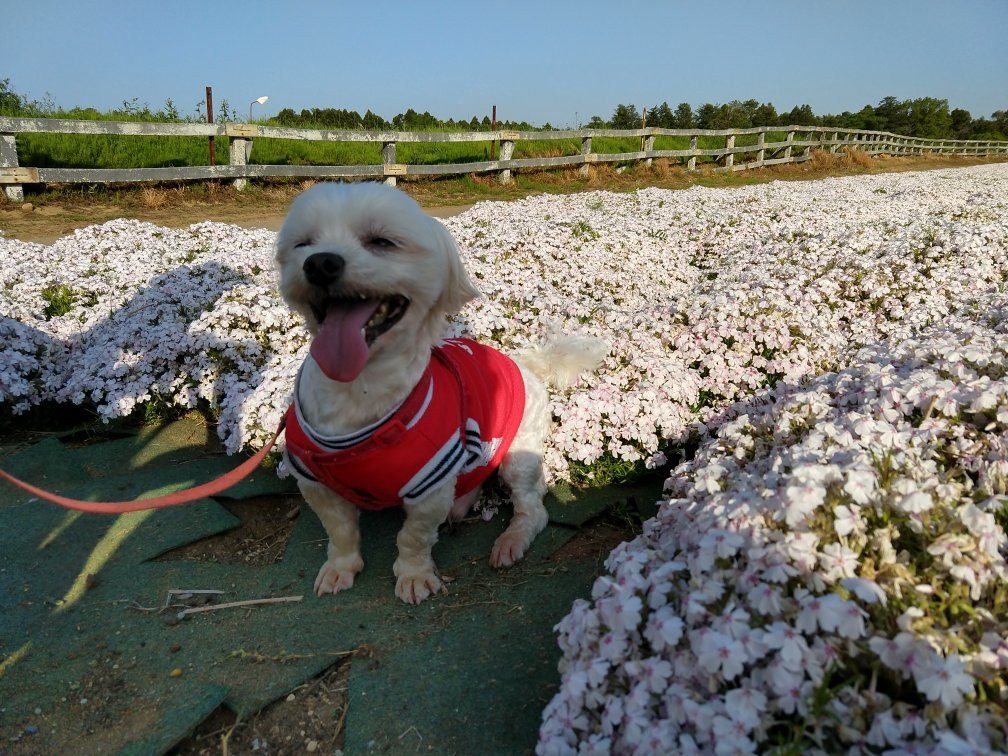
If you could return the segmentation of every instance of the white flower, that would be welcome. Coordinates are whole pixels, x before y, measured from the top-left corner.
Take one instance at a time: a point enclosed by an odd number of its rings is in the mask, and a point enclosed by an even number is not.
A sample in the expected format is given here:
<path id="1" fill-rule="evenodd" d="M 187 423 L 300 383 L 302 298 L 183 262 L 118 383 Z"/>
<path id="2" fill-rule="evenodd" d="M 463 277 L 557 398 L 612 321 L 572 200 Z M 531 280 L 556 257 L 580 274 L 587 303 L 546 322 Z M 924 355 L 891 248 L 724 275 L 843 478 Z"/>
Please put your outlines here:
<path id="1" fill-rule="evenodd" d="M 809 594 L 805 591 L 800 594 L 796 593 L 800 609 L 795 621 L 795 627 L 803 633 L 811 635 L 816 632 L 817 626 L 827 632 L 834 632 L 843 618 L 846 610 L 846 603 L 838 594 L 830 593 L 820 596 Z"/>
<path id="2" fill-rule="evenodd" d="M 747 733 L 758 727 L 763 713 L 766 709 L 767 703 L 767 696 L 758 689 L 750 687 L 742 687 L 730 690 L 725 693 L 725 709 L 729 716 L 742 725 Z"/>
<path id="3" fill-rule="evenodd" d="M 901 498 L 896 502 L 896 506 L 903 511 L 910 514 L 919 514 L 931 510 L 933 506 L 933 502 L 931 497 L 927 492 L 921 491 L 916 491 Z"/>
<path id="4" fill-rule="evenodd" d="M 784 519 L 788 526 L 794 526 L 801 522 L 818 507 L 822 505 L 825 498 L 826 489 L 817 483 L 809 481 L 796 485 L 789 486 L 785 489 L 784 504 Z"/>
<path id="5" fill-rule="evenodd" d="M 876 479 L 874 472 L 869 469 L 852 468 L 847 475 L 847 480 L 843 487 L 844 491 L 848 494 L 855 503 L 859 505 L 865 505 L 870 502 L 875 491 Z"/>
<path id="6" fill-rule="evenodd" d="M 863 578 L 851 577 L 840 580 L 840 585 L 850 591 L 865 603 L 872 604 L 877 602 L 886 605 L 888 600 L 885 591 L 874 581 Z"/>
<path id="7" fill-rule="evenodd" d="M 809 650 L 807 643 L 799 630 L 783 622 L 777 621 L 766 628 L 761 640 L 768 648 L 779 650 L 779 659 L 788 669 L 797 671 L 802 669 L 804 659 Z"/>
<path id="8" fill-rule="evenodd" d="M 833 543 L 825 546 L 819 558 L 824 570 L 824 575 L 826 579 L 831 581 L 840 578 L 854 577 L 859 561 L 858 553 L 840 544 Z"/>
<path id="9" fill-rule="evenodd" d="M 863 531 L 863 524 L 857 507 L 849 507 L 846 505 L 838 505 L 834 510 L 834 529 L 838 536 L 842 537 L 850 534 L 855 531 L 859 532 Z"/>
<path id="10" fill-rule="evenodd" d="M 956 706 L 963 701 L 965 695 L 973 692 L 975 680 L 965 670 L 966 664 L 956 653 L 944 658 L 935 655 L 928 664 L 918 671 L 915 677 L 917 688 L 931 701 L 937 701 L 947 709 Z"/>
<path id="11" fill-rule="evenodd" d="M 854 639 L 859 638 L 864 635 L 866 631 L 865 622 L 868 616 L 866 612 L 853 602 L 847 601 L 839 623 L 837 627 L 837 631 L 841 636 Z"/>
<path id="12" fill-rule="evenodd" d="M 714 674 L 720 672 L 725 679 L 730 680 L 738 676 L 742 671 L 747 660 L 747 656 L 743 645 L 729 636 L 715 631 L 710 631 L 702 636 L 699 643 L 699 650 L 695 649 L 698 664 L 709 673 Z"/>

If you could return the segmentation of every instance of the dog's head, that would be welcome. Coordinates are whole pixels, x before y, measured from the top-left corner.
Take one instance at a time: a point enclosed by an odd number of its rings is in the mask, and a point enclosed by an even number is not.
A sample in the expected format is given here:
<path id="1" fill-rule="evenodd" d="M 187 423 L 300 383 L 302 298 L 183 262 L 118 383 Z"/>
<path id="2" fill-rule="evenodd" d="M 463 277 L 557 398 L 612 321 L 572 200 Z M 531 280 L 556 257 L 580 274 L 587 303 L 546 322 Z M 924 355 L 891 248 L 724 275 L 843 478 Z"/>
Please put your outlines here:
<path id="1" fill-rule="evenodd" d="M 469 300 L 479 295 L 463 268 L 455 241 L 440 222 L 424 214 L 415 201 L 399 190 L 378 183 L 350 184 L 324 183 L 303 192 L 293 203 L 276 240 L 276 258 L 280 273 L 280 292 L 289 306 L 304 317 L 313 337 L 311 354 L 326 375 L 336 381 L 353 381 L 378 355 L 425 341 L 432 342 L 440 336 L 445 316 L 457 313 Z"/>

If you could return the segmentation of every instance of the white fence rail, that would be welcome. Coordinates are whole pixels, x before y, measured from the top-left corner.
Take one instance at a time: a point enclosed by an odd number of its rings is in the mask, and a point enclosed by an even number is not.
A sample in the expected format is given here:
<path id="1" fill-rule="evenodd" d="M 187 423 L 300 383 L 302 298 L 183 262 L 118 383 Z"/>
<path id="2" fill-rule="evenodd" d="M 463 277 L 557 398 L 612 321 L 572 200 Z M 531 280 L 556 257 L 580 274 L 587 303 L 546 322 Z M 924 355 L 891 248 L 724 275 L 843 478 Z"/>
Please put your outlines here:
<path id="1" fill-rule="evenodd" d="M 682 159 L 690 170 L 695 170 L 698 156 L 714 158 L 715 170 L 732 171 L 808 160 L 814 148 L 834 153 L 844 149 L 861 150 L 872 155 L 937 154 L 941 155 L 984 156 L 1008 154 L 1008 142 L 914 138 L 885 132 L 826 127 L 786 126 L 712 130 L 649 128 L 625 130 L 588 129 L 543 131 L 415 132 L 300 129 L 237 123 L 217 124 L 97 121 L 0 117 L 0 182 L 9 201 L 23 200 L 23 185 L 45 183 L 106 183 L 222 179 L 233 179 L 237 188 L 245 188 L 248 179 L 271 177 L 372 177 L 394 185 L 397 176 L 434 176 L 496 172 L 503 183 L 510 182 L 512 170 L 577 167 L 585 174 L 592 163 L 651 161 L 656 158 Z M 161 137 L 167 136 L 218 137 L 229 140 L 229 165 L 141 168 L 96 168 L 28 167 L 19 165 L 16 136 L 27 133 Z M 359 165 L 286 165 L 252 164 L 248 162 L 255 138 L 341 142 L 365 142 L 382 144 L 382 163 Z M 435 164 L 405 164 L 396 162 L 397 143 L 447 143 L 500 141 L 500 159 L 476 162 Z M 549 157 L 512 158 L 516 141 L 581 140 L 581 150 L 578 154 Z M 592 152 L 592 139 L 607 137 L 635 137 L 641 140 L 641 150 L 616 153 Z M 654 149 L 656 137 L 689 137 L 689 149 Z M 724 147 L 698 148 L 699 138 L 724 138 Z M 756 144 L 736 145 L 736 136 L 756 135 Z M 769 134 L 785 134 L 783 141 L 766 142 Z"/>

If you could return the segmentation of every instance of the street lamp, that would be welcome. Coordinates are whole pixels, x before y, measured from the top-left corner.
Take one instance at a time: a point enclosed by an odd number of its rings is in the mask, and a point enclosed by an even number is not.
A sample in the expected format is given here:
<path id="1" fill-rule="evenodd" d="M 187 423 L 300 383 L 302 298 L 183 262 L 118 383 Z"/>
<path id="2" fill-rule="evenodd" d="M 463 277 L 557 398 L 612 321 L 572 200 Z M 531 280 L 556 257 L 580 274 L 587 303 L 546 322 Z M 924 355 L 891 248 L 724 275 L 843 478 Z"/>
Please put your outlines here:
<path id="1" fill-rule="evenodd" d="M 261 96 L 255 100 L 250 103 L 249 112 L 249 123 L 252 119 L 252 106 L 257 103 L 261 105 L 265 104 L 268 100 L 268 96 Z"/>

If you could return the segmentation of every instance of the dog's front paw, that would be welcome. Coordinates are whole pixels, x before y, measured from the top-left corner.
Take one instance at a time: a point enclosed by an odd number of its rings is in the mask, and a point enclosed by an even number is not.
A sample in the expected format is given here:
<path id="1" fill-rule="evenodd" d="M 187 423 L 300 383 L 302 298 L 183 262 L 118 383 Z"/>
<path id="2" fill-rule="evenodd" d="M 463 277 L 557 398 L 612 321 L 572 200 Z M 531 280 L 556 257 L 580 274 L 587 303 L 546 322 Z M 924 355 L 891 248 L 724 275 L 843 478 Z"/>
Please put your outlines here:
<path id="1" fill-rule="evenodd" d="M 521 559 L 529 545 L 530 541 L 524 533 L 507 530 L 497 538 L 491 551 L 490 562 L 491 566 L 495 568 L 510 567 Z"/>
<path id="2" fill-rule="evenodd" d="M 334 594 L 352 587 L 356 574 L 360 572 L 364 563 L 360 560 L 351 563 L 341 560 L 334 560 L 330 559 L 322 565 L 316 578 L 314 588 L 317 595 Z"/>
<path id="3" fill-rule="evenodd" d="M 416 605 L 432 595 L 439 592 L 443 589 L 443 585 L 432 562 L 426 566 L 414 565 L 407 565 L 398 559 L 394 565 L 394 570 L 397 580 L 395 592 L 400 599 L 407 603 Z"/>

